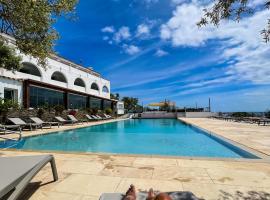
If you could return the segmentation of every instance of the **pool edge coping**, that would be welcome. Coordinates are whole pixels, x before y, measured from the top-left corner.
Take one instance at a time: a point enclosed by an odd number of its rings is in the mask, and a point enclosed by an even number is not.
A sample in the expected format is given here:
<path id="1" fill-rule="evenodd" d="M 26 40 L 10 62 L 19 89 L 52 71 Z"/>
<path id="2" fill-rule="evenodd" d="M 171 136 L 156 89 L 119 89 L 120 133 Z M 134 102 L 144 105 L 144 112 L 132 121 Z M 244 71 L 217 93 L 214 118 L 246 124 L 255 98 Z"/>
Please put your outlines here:
<path id="1" fill-rule="evenodd" d="M 181 118 L 177 118 L 177 120 L 181 121 L 183 123 L 190 125 L 203 131 L 207 133 L 208 134 L 212 135 L 217 138 L 226 142 L 251 154 L 253 154 L 258 157 L 259 157 L 258 159 L 254 159 L 242 158 L 240 159 L 257 160 L 265 160 L 270 162 L 270 155 L 267 154 L 258 150 L 243 144 L 233 140 L 226 137 L 222 136 L 219 134 L 215 132 L 199 126 L 199 125 L 189 122 L 185 121 Z"/>

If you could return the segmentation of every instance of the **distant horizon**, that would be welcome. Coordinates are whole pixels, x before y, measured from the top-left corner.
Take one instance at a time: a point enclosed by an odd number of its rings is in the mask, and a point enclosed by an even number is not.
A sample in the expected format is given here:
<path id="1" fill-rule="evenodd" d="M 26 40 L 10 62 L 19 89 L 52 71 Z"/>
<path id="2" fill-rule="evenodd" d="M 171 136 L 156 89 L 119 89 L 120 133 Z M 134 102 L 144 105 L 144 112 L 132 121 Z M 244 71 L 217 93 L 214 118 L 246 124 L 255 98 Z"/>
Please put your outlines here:
<path id="1" fill-rule="evenodd" d="M 165 98 L 175 102 L 179 105 L 189 107 L 194 106 L 197 102 L 199 106 L 207 106 L 208 97 L 213 98 L 212 109 L 218 111 L 232 111 L 263 112 L 270 108 L 270 44 L 263 43 L 260 31 L 265 28 L 270 11 L 262 8 L 263 1 L 255 1 L 252 6 L 257 9 L 255 13 L 244 17 L 240 23 L 223 21 L 218 28 L 210 26 L 199 29 L 196 24 L 202 15 L 202 9 L 209 4 L 204 1 L 192 0 L 179 1 L 173 0 L 133 0 L 129 1 L 115 0 L 81 0 L 77 6 L 77 21 L 72 21 L 62 18 L 54 25 L 61 36 L 56 45 L 55 50 L 63 57 L 86 66 L 90 66 L 111 82 L 111 92 L 126 96 L 137 97 L 144 104 L 161 101 Z"/>

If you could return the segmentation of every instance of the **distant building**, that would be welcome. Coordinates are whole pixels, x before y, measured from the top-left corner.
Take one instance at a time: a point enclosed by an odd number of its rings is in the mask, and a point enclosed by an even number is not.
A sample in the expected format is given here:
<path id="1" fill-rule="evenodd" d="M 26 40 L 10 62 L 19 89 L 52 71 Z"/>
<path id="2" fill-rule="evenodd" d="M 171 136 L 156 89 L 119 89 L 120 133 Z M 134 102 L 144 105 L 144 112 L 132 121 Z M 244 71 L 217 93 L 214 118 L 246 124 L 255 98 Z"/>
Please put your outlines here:
<path id="1" fill-rule="evenodd" d="M 13 72 L 0 68 L 0 97 L 17 101 L 26 108 L 35 108 L 40 107 L 46 104 L 53 106 L 56 105 L 63 105 L 67 109 L 94 108 L 102 110 L 109 108 L 114 109 L 117 101 L 110 99 L 110 81 L 102 78 L 100 74 L 96 72 L 91 68 L 87 68 L 55 55 L 51 55 L 48 59 L 48 65 L 46 69 L 38 65 L 36 59 L 26 55 L 20 54 L 22 57 L 22 67 L 19 71 Z M 8 45 L 15 47 L 15 40 L 11 37 L 4 35 L 8 42 Z"/>
<path id="2" fill-rule="evenodd" d="M 125 114 L 124 103 L 123 101 L 118 101 L 116 106 L 117 110 L 117 114 L 120 115 L 121 115 Z"/>

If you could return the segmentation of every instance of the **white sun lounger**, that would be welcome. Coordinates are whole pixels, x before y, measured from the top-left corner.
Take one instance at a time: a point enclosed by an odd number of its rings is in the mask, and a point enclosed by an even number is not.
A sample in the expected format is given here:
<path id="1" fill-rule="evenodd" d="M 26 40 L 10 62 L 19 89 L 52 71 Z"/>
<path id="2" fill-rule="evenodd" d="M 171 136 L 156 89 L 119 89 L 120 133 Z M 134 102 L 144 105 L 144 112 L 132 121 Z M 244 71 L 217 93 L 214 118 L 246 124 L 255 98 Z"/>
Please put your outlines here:
<path id="1" fill-rule="evenodd" d="M 85 115 L 89 122 L 90 121 L 95 121 L 98 120 L 93 118 L 87 114 Z"/>
<path id="2" fill-rule="evenodd" d="M 30 117 L 30 118 L 34 123 L 39 124 L 43 127 L 41 128 L 46 127 L 50 127 L 51 129 L 52 125 L 57 125 L 59 129 L 59 122 L 45 122 L 39 118 L 37 117 Z"/>
<path id="3" fill-rule="evenodd" d="M 9 118 L 7 119 L 13 123 L 13 124 L 18 125 L 23 129 L 25 127 L 30 127 L 28 128 L 32 131 L 33 128 L 37 129 L 38 128 L 42 126 L 40 124 L 32 123 L 27 123 L 21 119 L 19 118 Z"/>
<path id="4" fill-rule="evenodd" d="M 55 116 L 55 119 L 60 123 L 63 125 L 64 124 L 69 124 L 67 123 L 71 124 L 74 124 L 74 121 L 70 120 L 66 120 L 59 116 Z"/>
<path id="5" fill-rule="evenodd" d="M 82 123 L 87 121 L 84 120 L 79 120 L 72 115 L 67 115 L 68 118 L 75 123 Z"/>
<path id="6" fill-rule="evenodd" d="M 102 118 L 98 117 L 95 115 L 91 115 L 92 118 L 96 120 L 102 120 Z"/>
<path id="7" fill-rule="evenodd" d="M 52 155 L 39 155 L 37 156 L 27 156 L 5 157 L 0 157 L 0 195 L 0 199 L 14 200 L 18 199 L 20 195 L 29 183 L 33 178 L 46 164 L 50 162 L 52 170 L 54 181 L 58 181 L 58 176 L 54 158 Z"/>

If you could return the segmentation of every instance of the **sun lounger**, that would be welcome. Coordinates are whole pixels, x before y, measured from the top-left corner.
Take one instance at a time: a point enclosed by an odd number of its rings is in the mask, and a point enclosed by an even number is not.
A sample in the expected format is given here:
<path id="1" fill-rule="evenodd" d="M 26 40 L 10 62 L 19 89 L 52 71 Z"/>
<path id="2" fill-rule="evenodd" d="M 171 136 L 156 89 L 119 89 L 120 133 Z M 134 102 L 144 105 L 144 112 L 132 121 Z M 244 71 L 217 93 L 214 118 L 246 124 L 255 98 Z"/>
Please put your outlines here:
<path id="1" fill-rule="evenodd" d="M 4 125 L 0 124 L 0 128 L 2 132 L 9 131 L 9 130 L 14 131 L 19 131 L 21 134 L 21 126 L 19 125 Z"/>
<path id="2" fill-rule="evenodd" d="M 96 115 L 92 115 L 90 116 L 96 120 L 102 120 L 102 118 L 96 116 Z"/>
<path id="3" fill-rule="evenodd" d="M 96 121 L 97 119 L 92 118 L 92 117 L 87 114 L 85 115 L 88 121 Z"/>
<path id="4" fill-rule="evenodd" d="M 59 122 L 45 122 L 39 118 L 37 117 L 30 117 L 30 118 L 34 123 L 39 124 L 40 124 L 43 129 L 43 127 L 47 127 L 51 128 L 53 124 L 54 125 L 57 125 L 59 129 Z"/>
<path id="5" fill-rule="evenodd" d="M 79 120 L 72 115 L 67 115 L 68 118 L 75 123 L 82 123 L 87 121 L 84 120 Z"/>
<path id="6" fill-rule="evenodd" d="M 23 129 L 26 127 L 27 127 L 32 131 L 33 128 L 36 129 L 42 126 L 40 124 L 32 123 L 27 123 L 21 119 L 19 118 L 9 118 L 7 119 L 13 123 L 13 124 L 18 125 Z"/>
<path id="7" fill-rule="evenodd" d="M 270 119 L 264 118 L 259 120 L 258 121 L 258 125 L 263 125 L 264 126 L 268 124 L 270 124 Z"/>
<path id="8" fill-rule="evenodd" d="M 184 192 L 167 192 L 167 193 L 172 199 L 173 200 L 199 200 L 193 193 L 189 192 L 182 191 Z M 99 199 L 100 200 L 122 200 L 124 196 L 123 194 L 119 193 L 103 193 Z M 139 192 L 137 195 L 137 196 L 136 200 L 145 200 L 147 197 L 147 192 Z"/>
<path id="9" fill-rule="evenodd" d="M 0 164 L 1 168 L 0 173 L 0 199 L 14 200 L 19 199 L 20 195 L 29 183 L 33 178 L 46 164 L 50 162 L 52 170 L 54 181 L 58 181 L 58 176 L 54 158 L 52 155 L 39 155 L 37 156 L 27 156 L 5 157 L 0 157 Z"/>
<path id="10" fill-rule="evenodd" d="M 107 119 L 111 119 L 112 117 L 112 116 L 105 114 L 104 115 Z"/>
<path id="11" fill-rule="evenodd" d="M 66 120 L 59 116 L 55 116 L 55 118 L 59 123 L 63 125 L 66 124 L 73 124 L 75 123 L 71 120 Z"/>

